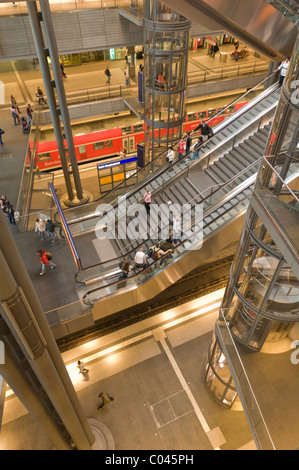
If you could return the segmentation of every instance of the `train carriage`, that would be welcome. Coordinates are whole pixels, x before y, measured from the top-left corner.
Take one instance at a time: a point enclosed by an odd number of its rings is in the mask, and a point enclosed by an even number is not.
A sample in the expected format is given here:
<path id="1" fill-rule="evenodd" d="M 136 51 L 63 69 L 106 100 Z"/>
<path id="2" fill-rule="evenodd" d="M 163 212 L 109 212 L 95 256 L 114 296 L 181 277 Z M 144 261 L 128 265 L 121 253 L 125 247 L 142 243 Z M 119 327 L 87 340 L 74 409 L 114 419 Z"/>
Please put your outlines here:
<path id="1" fill-rule="evenodd" d="M 119 156 L 121 149 L 126 149 L 128 155 L 137 151 L 137 145 L 144 141 L 144 124 L 138 123 L 124 127 L 107 130 L 97 131 L 90 134 L 85 134 L 74 136 L 74 142 L 77 159 L 79 164 L 97 160 L 102 160 L 113 157 Z M 207 110 L 186 114 L 186 120 L 183 126 L 183 132 L 194 130 L 201 120 L 210 120 L 208 125 L 213 126 L 220 124 L 223 120 L 246 104 L 245 102 L 230 106 L 225 112 L 225 114 L 212 118 L 224 108 L 211 108 Z M 38 144 L 37 159 L 37 166 L 40 171 L 48 171 L 61 168 L 61 164 L 57 145 L 56 141 L 50 141 L 48 142 L 41 142 Z M 30 159 L 28 156 L 25 163 L 30 166 Z M 34 142 L 30 142 L 31 149 Z M 66 141 L 64 146 L 68 147 Z"/>

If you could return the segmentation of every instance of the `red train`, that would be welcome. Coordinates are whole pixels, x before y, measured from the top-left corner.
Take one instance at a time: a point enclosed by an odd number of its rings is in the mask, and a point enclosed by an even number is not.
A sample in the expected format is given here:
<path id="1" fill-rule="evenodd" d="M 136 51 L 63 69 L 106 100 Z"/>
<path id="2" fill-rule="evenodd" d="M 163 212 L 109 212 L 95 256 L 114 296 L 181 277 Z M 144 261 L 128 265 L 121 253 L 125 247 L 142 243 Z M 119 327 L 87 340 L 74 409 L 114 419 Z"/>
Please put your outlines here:
<path id="1" fill-rule="evenodd" d="M 137 151 L 137 144 L 143 142 L 144 138 L 144 125 L 141 123 L 125 127 L 95 132 L 91 134 L 78 135 L 74 137 L 74 141 L 77 157 L 79 163 L 89 162 L 95 160 L 102 160 L 119 155 L 121 149 L 125 148 L 128 154 Z M 56 169 L 61 167 L 59 155 L 56 141 L 44 142 L 38 144 L 37 165 L 40 171 L 44 171 Z M 183 132 L 191 131 L 198 125 L 199 121 L 210 119 L 224 108 L 214 108 L 202 111 L 186 114 L 186 120 L 183 126 Z M 243 102 L 231 106 L 226 110 L 224 114 L 211 120 L 209 124 L 213 126 L 217 125 L 222 122 L 225 118 L 244 106 L 248 102 Z M 27 164 L 31 163 L 28 158 Z"/>

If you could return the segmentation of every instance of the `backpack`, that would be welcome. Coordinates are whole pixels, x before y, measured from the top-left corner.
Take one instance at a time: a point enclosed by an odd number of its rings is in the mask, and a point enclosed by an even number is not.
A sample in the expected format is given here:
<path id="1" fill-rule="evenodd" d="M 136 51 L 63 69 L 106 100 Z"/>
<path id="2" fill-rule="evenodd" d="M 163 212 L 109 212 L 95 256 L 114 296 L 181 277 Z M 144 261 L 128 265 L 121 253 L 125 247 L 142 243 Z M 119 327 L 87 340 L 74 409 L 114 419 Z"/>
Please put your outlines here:
<path id="1" fill-rule="evenodd" d="M 151 258 L 155 261 L 157 261 L 159 258 L 159 249 L 158 251 L 154 250 L 153 249 L 151 256 Z"/>
<path id="2" fill-rule="evenodd" d="M 49 251 L 48 253 L 47 251 L 46 256 L 48 259 L 49 260 L 50 260 L 52 259 L 52 255 Z"/>
<path id="3" fill-rule="evenodd" d="M 148 252 L 147 250 L 147 255 L 150 259 L 151 258 L 153 253 L 153 249 L 152 248 L 149 248 Z"/>

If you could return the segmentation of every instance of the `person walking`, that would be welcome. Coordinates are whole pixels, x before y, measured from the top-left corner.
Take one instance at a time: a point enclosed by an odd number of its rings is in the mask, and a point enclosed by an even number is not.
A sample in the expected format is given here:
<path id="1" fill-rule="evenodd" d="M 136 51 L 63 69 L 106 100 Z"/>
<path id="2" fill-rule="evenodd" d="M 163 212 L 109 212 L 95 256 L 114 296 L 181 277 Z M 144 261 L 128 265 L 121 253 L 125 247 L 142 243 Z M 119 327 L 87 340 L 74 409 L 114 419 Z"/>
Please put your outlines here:
<path id="1" fill-rule="evenodd" d="M 38 104 L 41 105 L 42 103 L 47 104 L 47 103 L 44 97 L 44 94 L 40 87 L 38 85 L 36 92 L 36 96 L 38 99 Z"/>
<path id="2" fill-rule="evenodd" d="M 52 239 L 52 243 L 54 243 L 56 239 L 55 230 L 55 226 L 51 219 L 47 219 L 45 225 L 45 229 L 48 236 Z"/>
<path id="3" fill-rule="evenodd" d="M 11 110 L 11 114 L 14 120 L 14 124 L 16 125 L 20 123 L 20 119 L 19 114 L 16 108 L 12 104 Z"/>
<path id="4" fill-rule="evenodd" d="M 15 97 L 11 94 L 11 102 L 12 106 L 14 106 L 17 110 L 19 114 L 21 113 L 20 109 L 19 109 L 17 101 Z"/>
<path id="5" fill-rule="evenodd" d="M 86 374 L 88 371 L 88 369 L 86 369 L 83 361 L 79 360 L 77 362 L 77 366 L 79 369 L 79 373 Z"/>
<path id="6" fill-rule="evenodd" d="M 130 86 L 130 80 L 129 71 L 129 67 L 127 64 L 124 70 L 125 78 L 125 84 L 126 86 Z"/>
<path id="7" fill-rule="evenodd" d="M 282 86 L 285 76 L 286 76 L 290 61 L 290 59 L 291 58 L 287 57 L 286 58 L 275 71 L 275 72 L 280 71 L 279 84 L 280 88 Z"/>
<path id="8" fill-rule="evenodd" d="M 52 269 L 54 269 L 56 268 L 56 264 L 52 261 L 51 262 L 52 257 L 53 256 L 49 253 L 41 249 L 37 251 L 38 256 L 39 255 L 41 263 L 41 269 L 40 276 L 42 276 L 46 274 L 46 268 L 49 267 Z"/>
<path id="9" fill-rule="evenodd" d="M 212 57 L 215 58 L 215 54 L 219 51 L 219 47 L 217 43 L 216 43 L 213 48 L 213 50 Z"/>
<path id="10" fill-rule="evenodd" d="M 16 225 L 14 214 L 15 212 L 14 208 L 10 201 L 8 199 L 8 202 L 7 200 L 3 209 L 4 214 L 5 213 L 9 220 L 10 224 Z"/>
<path id="11" fill-rule="evenodd" d="M 7 202 L 8 201 L 6 196 L 5 195 L 1 195 L 0 202 L 0 206 L 2 209 L 3 211 L 4 209 L 4 208 Z"/>
<path id="12" fill-rule="evenodd" d="M 30 104 L 31 103 L 28 103 L 26 109 L 27 116 L 28 120 L 28 126 L 31 127 L 32 118 L 33 114 L 33 110 Z"/>
<path id="13" fill-rule="evenodd" d="M 64 71 L 64 66 L 62 62 L 60 62 L 60 66 L 62 74 L 63 77 L 66 78 L 67 78 L 67 76 Z"/>
<path id="14" fill-rule="evenodd" d="M 5 132 L 4 130 L 0 128 L 0 144 L 3 145 L 3 141 L 2 136 Z"/>
<path id="15" fill-rule="evenodd" d="M 148 215 L 150 212 L 151 197 L 151 193 L 149 189 L 146 189 L 146 191 L 143 197 L 144 203 L 147 213 Z"/>
<path id="16" fill-rule="evenodd" d="M 104 392 L 101 392 L 98 397 L 101 399 L 101 403 L 98 405 L 97 409 L 100 409 L 104 407 L 106 403 L 107 404 L 111 404 L 114 399 L 113 397 L 108 394 Z"/>
<path id="17" fill-rule="evenodd" d="M 41 219 L 36 219 L 35 230 L 35 232 L 38 232 L 41 237 L 41 240 L 42 242 L 45 238 L 45 234 L 46 228 L 45 222 Z"/>
<path id="18" fill-rule="evenodd" d="M 109 66 L 107 65 L 105 70 L 104 72 L 107 77 L 107 79 L 106 84 L 110 84 L 111 75 L 112 75 L 110 71 Z"/>

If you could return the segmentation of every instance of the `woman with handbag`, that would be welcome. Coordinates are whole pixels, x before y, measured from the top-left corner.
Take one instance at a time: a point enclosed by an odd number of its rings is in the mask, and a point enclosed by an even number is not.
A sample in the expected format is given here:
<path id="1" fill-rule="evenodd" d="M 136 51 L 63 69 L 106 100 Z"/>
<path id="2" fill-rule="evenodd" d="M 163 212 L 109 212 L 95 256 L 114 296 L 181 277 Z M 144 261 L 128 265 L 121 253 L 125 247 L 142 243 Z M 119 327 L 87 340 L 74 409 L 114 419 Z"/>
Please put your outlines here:
<path id="1" fill-rule="evenodd" d="M 56 267 L 55 263 L 51 261 L 52 257 L 53 256 L 49 253 L 41 249 L 37 251 L 38 256 L 39 254 L 41 265 L 41 269 L 40 276 L 42 276 L 46 274 L 46 268 L 48 265 L 51 269 L 55 269 Z"/>

